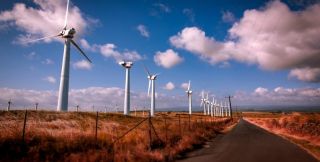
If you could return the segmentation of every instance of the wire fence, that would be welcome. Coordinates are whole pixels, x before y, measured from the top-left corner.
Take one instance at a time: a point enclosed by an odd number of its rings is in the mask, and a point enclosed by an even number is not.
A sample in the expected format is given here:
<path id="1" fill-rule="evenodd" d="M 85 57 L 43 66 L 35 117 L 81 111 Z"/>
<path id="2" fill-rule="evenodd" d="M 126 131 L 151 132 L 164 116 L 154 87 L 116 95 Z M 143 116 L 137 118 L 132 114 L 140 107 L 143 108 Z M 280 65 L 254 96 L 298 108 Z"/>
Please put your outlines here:
<path id="1" fill-rule="evenodd" d="M 197 140 L 192 138 L 204 137 L 209 134 L 215 129 L 219 129 L 232 120 L 224 118 L 215 118 L 198 114 L 192 115 L 184 113 L 158 113 L 156 117 L 152 117 L 145 115 L 141 112 L 135 117 L 112 113 L 94 113 L 74 112 L 66 113 L 35 111 L 29 111 L 19 111 L 1 112 L 0 117 L 2 123 L 0 127 L 2 147 L 7 145 L 2 143 L 4 142 L 16 139 L 22 133 L 22 145 L 28 148 L 28 154 L 30 154 L 30 150 L 38 148 L 40 152 L 43 144 L 49 144 L 53 147 L 63 148 L 67 152 L 82 152 L 88 149 L 97 149 L 105 153 L 100 153 L 105 161 L 119 161 L 131 159 L 139 160 L 146 156 L 152 159 L 157 159 L 156 155 L 152 154 L 156 150 L 162 150 L 164 155 L 161 160 L 167 160 L 174 157 L 177 147 L 188 141 Z M 53 149 L 46 148 L 49 150 L 41 150 L 45 153 L 49 153 Z M 54 149 L 57 153 L 66 153 Z M 37 154 L 36 149 L 34 153 Z"/>

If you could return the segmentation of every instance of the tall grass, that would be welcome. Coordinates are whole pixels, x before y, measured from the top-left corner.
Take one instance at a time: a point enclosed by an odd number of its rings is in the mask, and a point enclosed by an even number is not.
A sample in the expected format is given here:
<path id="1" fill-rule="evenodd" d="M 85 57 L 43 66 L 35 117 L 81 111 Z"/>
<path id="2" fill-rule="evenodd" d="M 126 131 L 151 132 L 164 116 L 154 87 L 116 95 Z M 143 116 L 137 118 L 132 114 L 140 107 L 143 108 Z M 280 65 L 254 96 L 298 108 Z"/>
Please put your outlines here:
<path id="1" fill-rule="evenodd" d="M 152 118 L 152 122 L 155 131 L 152 130 L 152 141 L 149 140 L 149 126 L 147 120 L 125 136 L 114 143 L 114 141 L 141 121 L 145 119 L 139 111 L 137 117 L 127 116 L 114 113 L 100 113 L 99 116 L 97 141 L 95 138 L 95 113 L 81 112 L 72 112 L 64 113 L 41 111 L 34 111 L 28 112 L 25 140 L 22 142 L 22 131 L 24 111 L 12 111 L 8 112 L 0 112 L 0 161 L 143 161 L 172 161 L 180 154 L 184 152 L 200 146 L 207 140 L 215 136 L 217 132 L 221 131 L 228 125 L 232 124 L 231 120 L 222 118 L 216 119 L 199 115 L 192 115 L 190 127 L 188 115 L 184 114 L 180 115 L 180 128 L 177 113 L 158 113 L 156 117 Z M 165 125 L 165 119 L 167 124 Z"/>

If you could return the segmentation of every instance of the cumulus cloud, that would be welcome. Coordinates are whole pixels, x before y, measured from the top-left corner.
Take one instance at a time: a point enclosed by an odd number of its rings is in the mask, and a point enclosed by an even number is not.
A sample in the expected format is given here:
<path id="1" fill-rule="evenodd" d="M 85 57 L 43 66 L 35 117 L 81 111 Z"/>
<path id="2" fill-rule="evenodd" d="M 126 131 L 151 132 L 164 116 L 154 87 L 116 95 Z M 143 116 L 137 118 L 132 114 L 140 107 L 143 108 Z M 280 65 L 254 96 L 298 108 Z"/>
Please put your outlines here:
<path id="1" fill-rule="evenodd" d="M 124 89 L 116 87 L 87 87 L 89 88 L 77 89 L 70 89 L 69 94 L 69 110 L 75 110 L 76 105 L 79 105 L 81 111 L 92 111 L 92 106 L 94 106 L 96 111 L 104 111 L 105 106 L 112 108 L 112 112 L 116 110 L 116 107 L 122 110 L 124 93 Z M 12 99 L 13 104 L 12 109 L 20 109 L 24 107 L 33 107 L 36 102 L 38 102 L 40 106 L 39 109 L 56 110 L 58 92 L 56 91 L 32 90 L 22 89 L 0 88 L 0 105 L 0 109 L 5 109 L 10 98 Z M 158 108 L 166 108 L 181 107 L 186 105 L 185 96 L 170 96 L 161 93 L 157 93 L 157 101 L 156 103 Z M 131 101 L 132 107 L 136 107 L 141 110 L 144 107 L 148 107 L 149 105 L 147 93 L 143 92 L 139 92 L 131 91 Z"/>
<path id="2" fill-rule="evenodd" d="M 272 89 L 274 90 L 269 90 L 265 88 L 259 87 L 254 90 L 255 91 L 251 93 L 245 92 L 237 92 L 234 96 L 235 102 L 239 104 L 244 104 L 248 105 L 248 103 L 252 104 L 252 105 L 256 104 L 265 105 L 272 105 L 293 106 L 312 106 L 319 105 L 320 103 L 319 96 L 320 98 L 320 88 L 312 88 L 308 87 L 304 88 L 290 88 L 280 87 L 282 86 Z"/>
<path id="3" fill-rule="evenodd" d="M 34 0 L 33 3 L 35 4 L 34 7 L 25 5 L 24 3 L 15 3 L 12 10 L 2 11 L 0 14 L 0 23 L 8 24 L 13 27 L 17 27 L 17 29 L 22 31 L 26 34 L 20 35 L 17 39 L 17 43 L 22 43 L 28 40 L 47 36 L 51 36 L 59 33 L 63 28 L 67 2 L 64 0 Z M 79 8 L 71 4 L 69 7 L 68 23 L 68 27 L 74 27 L 77 31 L 77 35 L 81 35 L 88 26 L 91 21 L 90 18 L 85 18 L 81 12 Z M 44 40 L 47 42 L 53 40 L 48 38 Z"/>
<path id="4" fill-rule="evenodd" d="M 116 60 L 117 62 L 120 61 L 124 60 L 131 61 L 138 61 L 144 58 L 136 51 L 125 50 L 121 52 L 116 49 L 118 47 L 114 44 L 110 43 L 102 44 L 103 45 L 95 44 L 90 45 L 85 39 L 81 39 L 80 41 L 80 45 L 85 49 L 89 50 L 92 52 L 98 52 L 107 58 L 112 58 Z"/>
<path id="5" fill-rule="evenodd" d="M 184 49 L 198 55 L 201 59 L 206 60 L 213 64 L 218 62 L 225 61 L 229 59 L 229 56 L 223 53 L 219 53 L 216 51 L 219 51 L 223 48 L 223 44 L 216 41 L 215 40 L 214 38 L 206 36 L 204 31 L 196 27 L 188 27 L 186 28 L 185 28 L 180 32 L 177 35 L 170 37 L 170 41 L 172 45 L 178 48 Z"/>
<path id="6" fill-rule="evenodd" d="M 85 60 L 80 60 L 82 61 L 78 61 L 74 63 L 73 64 L 73 68 L 78 69 L 90 70 L 92 68 L 92 64 Z"/>
<path id="7" fill-rule="evenodd" d="M 261 87 L 259 87 L 255 89 L 254 94 L 259 95 L 266 95 L 264 94 L 268 93 L 268 89 Z"/>
<path id="8" fill-rule="evenodd" d="M 164 52 L 162 52 L 158 51 L 154 56 L 154 60 L 156 64 L 165 68 L 170 68 L 174 66 L 179 64 L 179 63 L 183 62 L 184 59 L 183 58 L 179 56 L 179 54 L 171 49 L 169 49 Z"/>
<path id="9" fill-rule="evenodd" d="M 136 29 L 138 30 L 143 37 L 149 38 L 150 36 L 149 32 L 146 27 L 147 26 L 145 26 L 141 24 L 139 25 L 138 25 Z"/>
<path id="10" fill-rule="evenodd" d="M 166 90 L 173 90 L 175 87 L 174 83 L 170 82 L 168 82 L 163 88 Z"/>
<path id="11" fill-rule="evenodd" d="M 233 13 L 229 11 L 222 11 L 222 18 L 223 22 L 230 23 L 232 23 L 236 21 L 236 19 Z"/>
<path id="12" fill-rule="evenodd" d="M 183 89 L 187 90 L 188 88 L 189 83 L 182 83 L 180 87 Z"/>
<path id="13" fill-rule="evenodd" d="M 53 84 L 56 83 L 56 78 L 53 76 L 48 76 L 44 78 L 43 79 L 43 80 Z"/>
<path id="14" fill-rule="evenodd" d="M 319 82 L 320 80 L 320 68 L 311 68 L 308 67 L 304 68 L 296 68 L 291 70 L 289 74 L 289 77 L 297 78 L 297 79 L 308 82 Z"/>
<path id="15" fill-rule="evenodd" d="M 196 27 L 189 27 L 185 28 L 180 32 L 170 38 L 171 44 L 177 48 L 184 49 L 197 55 L 204 60 L 212 64 L 233 60 L 250 64 L 257 64 L 260 68 L 268 70 L 296 69 L 313 68 L 320 68 L 320 46 L 315 42 L 320 42 L 320 24 L 317 22 L 320 22 L 320 4 L 315 4 L 310 6 L 303 10 L 297 11 L 293 11 L 285 4 L 279 1 L 271 1 L 264 8 L 246 10 L 243 16 L 239 21 L 234 23 L 232 27 L 228 30 L 229 36 L 225 41 L 216 41 L 213 37 L 207 36 L 204 31 Z M 309 72 L 317 73 L 317 70 L 309 71 Z M 294 74 L 292 76 L 298 76 Z"/>

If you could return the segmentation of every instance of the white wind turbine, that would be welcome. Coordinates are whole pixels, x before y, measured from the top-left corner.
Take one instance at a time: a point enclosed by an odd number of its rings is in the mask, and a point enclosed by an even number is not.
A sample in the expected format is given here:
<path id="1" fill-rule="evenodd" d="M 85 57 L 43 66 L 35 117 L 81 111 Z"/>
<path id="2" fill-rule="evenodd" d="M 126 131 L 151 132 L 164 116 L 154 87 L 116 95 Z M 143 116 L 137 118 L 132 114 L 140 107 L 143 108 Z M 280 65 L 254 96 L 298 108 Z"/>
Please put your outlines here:
<path id="1" fill-rule="evenodd" d="M 124 67 L 126 72 L 125 84 L 125 88 L 124 105 L 124 115 L 129 115 L 130 111 L 130 68 L 131 68 L 133 64 L 132 62 L 128 62 L 123 61 L 119 62 L 120 65 Z"/>
<path id="2" fill-rule="evenodd" d="M 224 108 L 222 100 L 220 104 L 221 110 L 221 116 L 224 117 Z"/>
<path id="3" fill-rule="evenodd" d="M 206 115 L 206 101 L 204 97 L 204 91 L 202 91 L 202 95 L 200 107 L 202 107 L 203 104 L 204 115 Z"/>
<path id="4" fill-rule="evenodd" d="M 211 114 L 212 118 L 214 115 L 214 100 L 215 102 L 214 98 L 214 96 L 211 103 L 210 101 L 211 106 L 210 104 Z"/>
<path id="5" fill-rule="evenodd" d="M 148 86 L 148 97 L 149 95 L 151 99 L 150 110 L 150 116 L 153 117 L 155 112 L 155 81 L 157 77 L 160 74 L 151 74 L 148 69 L 144 66 L 144 68 L 148 76 L 147 77 L 149 81 Z M 151 97 L 150 94 L 150 87 L 151 89 Z"/>
<path id="6" fill-rule="evenodd" d="M 189 81 L 188 88 L 186 92 L 188 96 L 189 110 L 189 115 L 193 114 L 192 113 L 192 91 L 190 90 L 191 84 L 190 79 Z"/>
<path id="7" fill-rule="evenodd" d="M 205 100 L 207 107 L 207 115 L 210 115 L 210 106 L 211 108 L 209 99 L 209 95 L 208 92 Z"/>
<path id="8" fill-rule="evenodd" d="M 76 32 L 74 28 L 71 28 L 67 29 L 68 16 L 69 4 L 69 0 L 67 2 L 67 4 L 65 18 L 64 25 L 63 29 L 56 35 L 41 38 L 34 40 L 26 42 L 28 43 L 33 42 L 50 38 L 56 37 L 60 37 L 65 40 L 64 41 L 64 50 L 62 63 L 61 74 L 59 91 L 58 100 L 57 111 L 68 111 L 68 101 L 69 81 L 69 77 L 70 57 L 70 43 L 74 45 L 87 60 L 91 63 L 91 61 L 75 42 L 73 38 Z"/>

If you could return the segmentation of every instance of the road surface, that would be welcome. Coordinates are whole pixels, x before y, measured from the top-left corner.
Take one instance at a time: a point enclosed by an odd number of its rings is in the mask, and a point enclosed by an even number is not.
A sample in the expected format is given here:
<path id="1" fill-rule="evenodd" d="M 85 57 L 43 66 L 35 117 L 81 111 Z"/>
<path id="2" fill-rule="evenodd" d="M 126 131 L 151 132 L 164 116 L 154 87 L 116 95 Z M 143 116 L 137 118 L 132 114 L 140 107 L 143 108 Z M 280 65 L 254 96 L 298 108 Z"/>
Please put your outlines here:
<path id="1" fill-rule="evenodd" d="M 294 144 L 280 137 L 266 131 L 244 120 L 240 120 L 240 121 L 235 128 L 225 135 L 219 135 L 214 139 L 206 144 L 202 149 L 191 152 L 187 154 L 185 159 L 180 160 L 178 161 L 185 162 L 318 162 L 315 158 L 310 155 L 304 150 L 303 150 Z"/>

